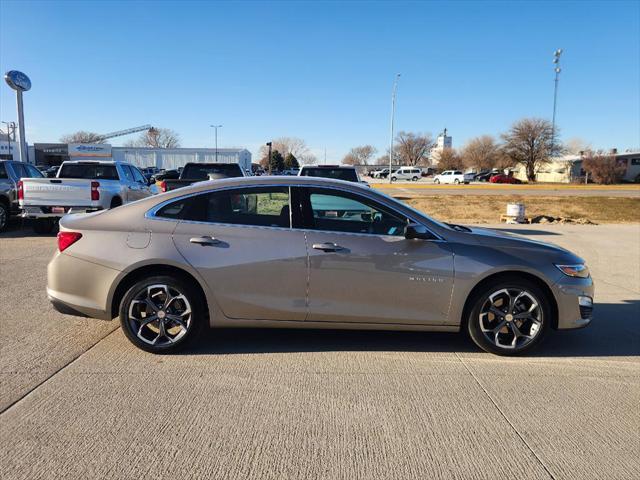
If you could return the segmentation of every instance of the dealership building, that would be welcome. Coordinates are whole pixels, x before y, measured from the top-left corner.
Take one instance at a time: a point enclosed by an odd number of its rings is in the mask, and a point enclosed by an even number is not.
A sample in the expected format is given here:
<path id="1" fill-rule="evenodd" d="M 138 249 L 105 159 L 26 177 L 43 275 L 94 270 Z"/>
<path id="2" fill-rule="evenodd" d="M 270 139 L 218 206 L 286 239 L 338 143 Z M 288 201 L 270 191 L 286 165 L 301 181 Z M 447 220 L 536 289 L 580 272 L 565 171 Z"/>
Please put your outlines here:
<path id="1" fill-rule="evenodd" d="M 167 149 L 139 147 L 114 147 L 108 144 L 73 144 L 51 143 L 37 143 L 29 147 L 29 162 L 41 167 L 56 166 L 67 160 L 111 159 L 130 163 L 140 167 L 156 167 L 162 169 L 175 169 L 191 162 L 202 163 L 236 163 L 246 170 L 251 170 L 251 153 L 246 149 L 218 148 L 173 148 Z M 17 152 L 11 149 L 13 158 L 17 157 Z"/>

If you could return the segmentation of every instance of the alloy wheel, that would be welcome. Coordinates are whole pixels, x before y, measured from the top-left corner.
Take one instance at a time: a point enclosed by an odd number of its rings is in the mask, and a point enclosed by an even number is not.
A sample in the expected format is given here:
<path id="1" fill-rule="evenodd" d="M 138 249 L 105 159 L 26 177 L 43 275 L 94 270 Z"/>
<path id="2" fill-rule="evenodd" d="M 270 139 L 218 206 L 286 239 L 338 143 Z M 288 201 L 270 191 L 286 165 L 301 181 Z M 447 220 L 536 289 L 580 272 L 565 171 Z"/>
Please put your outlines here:
<path id="1" fill-rule="evenodd" d="M 4 205 L 0 204 L 0 231 L 4 229 L 8 221 L 8 217 L 6 207 L 5 209 Z"/>
<path id="2" fill-rule="evenodd" d="M 131 331 L 135 333 L 140 340 L 152 346 L 163 346 L 173 344 L 180 340 L 190 329 L 192 322 L 192 309 L 187 297 L 174 286 L 163 284 L 154 284 L 146 287 L 139 292 L 130 303 L 128 309 L 128 320 Z"/>
<path id="3" fill-rule="evenodd" d="M 497 347 L 507 349 L 520 349 L 533 342 L 542 330 L 543 322 L 543 310 L 537 298 L 530 292 L 521 288 L 503 288 L 492 293 L 482 305 L 478 318 L 480 329 L 487 340 Z"/>

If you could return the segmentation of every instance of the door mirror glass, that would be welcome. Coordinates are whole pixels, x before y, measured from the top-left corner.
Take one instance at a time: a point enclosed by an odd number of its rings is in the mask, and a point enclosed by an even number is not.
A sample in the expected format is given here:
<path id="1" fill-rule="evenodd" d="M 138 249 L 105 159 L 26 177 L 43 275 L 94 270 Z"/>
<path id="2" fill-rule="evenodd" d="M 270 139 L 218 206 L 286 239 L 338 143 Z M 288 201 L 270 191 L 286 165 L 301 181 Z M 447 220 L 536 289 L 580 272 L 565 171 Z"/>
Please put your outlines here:
<path id="1" fill-rule="evenodd" d="M 416 223 L 412 223 L 407 225 L 405 229 L 405 239 L 417 239 L 430 240 L 435 238 L 433 234 L 424 226 Z"/>

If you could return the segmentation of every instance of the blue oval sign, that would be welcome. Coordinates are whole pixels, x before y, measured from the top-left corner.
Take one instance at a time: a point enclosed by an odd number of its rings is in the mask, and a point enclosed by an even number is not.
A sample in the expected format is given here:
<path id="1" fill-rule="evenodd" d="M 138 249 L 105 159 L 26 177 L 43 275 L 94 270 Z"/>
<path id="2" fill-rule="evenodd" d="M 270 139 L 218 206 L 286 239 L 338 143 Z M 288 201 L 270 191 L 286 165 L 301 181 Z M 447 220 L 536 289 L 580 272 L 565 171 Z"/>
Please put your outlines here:
<path id="1" fill-rule="evenodd" d="M 8 71 L 5 75 L 5 81 L 12 89 L 22 91 L 28 91 L 31 87 L 31 82 L 28 76 L 22 72 L 14 70 Z"/>

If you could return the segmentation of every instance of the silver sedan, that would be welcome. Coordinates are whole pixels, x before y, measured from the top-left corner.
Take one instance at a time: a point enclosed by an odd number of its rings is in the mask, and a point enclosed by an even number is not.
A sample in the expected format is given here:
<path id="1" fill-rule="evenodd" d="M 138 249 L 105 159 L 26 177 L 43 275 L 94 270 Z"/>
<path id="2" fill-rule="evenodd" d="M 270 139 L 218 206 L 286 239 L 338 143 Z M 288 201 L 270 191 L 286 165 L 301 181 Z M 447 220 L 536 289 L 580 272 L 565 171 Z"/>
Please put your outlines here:
<path id="1" fill-rule="evenodd" d="M 591 321 L 594 285 L 583 260 L 565 249 L 491 230 L 441 223 L 377 191 L 353 183 L 310 177 L 253 177 L 204 182 L 107 211 L 65 216 L 60 223 L 59 248 L 49 265 L 47 293 L 55 308 L 64 313 L 107 319 L 119 316 L 124 333 L 136 346 L 154 353 L 173 352 L 197 339 L 204 327 L 262 327 L 362 329 L 466 332 L 481 349 L 497 354 L 517 354 L 533 348 L 552 329 L 571 329 L 586 326 Z"/>

